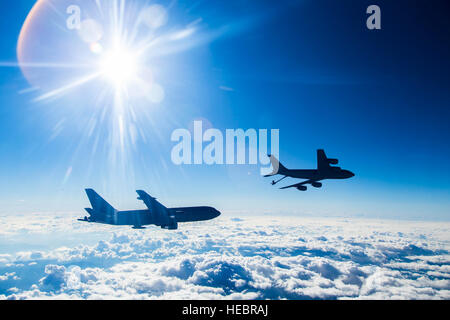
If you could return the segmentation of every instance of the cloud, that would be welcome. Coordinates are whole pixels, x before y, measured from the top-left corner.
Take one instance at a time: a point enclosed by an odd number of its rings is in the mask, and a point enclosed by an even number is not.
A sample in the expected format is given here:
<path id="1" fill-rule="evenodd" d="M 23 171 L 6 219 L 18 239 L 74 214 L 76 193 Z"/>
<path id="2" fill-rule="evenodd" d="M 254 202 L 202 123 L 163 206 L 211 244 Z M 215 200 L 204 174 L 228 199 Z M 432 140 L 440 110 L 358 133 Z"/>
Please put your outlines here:
<path id="1" fill-rule="evenodd" d="M 0 273 L 0 281 L 6 281 L 10 279 L 16 280 L 20 279 L 15 275 L 15 272 L 9 272 L 11 273 L 6 273 L 2 275 Z"/>
<path id="2" fill-rule="evenodd" d="M 180 224 L 180 230 L 172 232 L 151 227 L 145 230 L 73 222 L 71 216 L 49 217 L 50 221 L 42 221 L 42 225 L 51 226 L 49 232 L 32 226 L 23 225 L 20 231 L 8 230 L 4 234 L 5 239 L 17 239 L 38 233 L 45 235 L 50 243 L 62 230 L 74 243 L 47 248 L 43 246 L 34 250 L 13 250 L 0 256 L 0 298 L 9 299 L 235 299 L 450 299 L 450 255 L 448 249 L 450 224 L 425 222 L 403 222 L 372 220 L 249 217 L 245 219 L 223 218 L 204 223 Z M 19 225 L 18 221 L 11 217 L 11 225 Z M 72 231 L 67 225 L 75 226 Z"/>
<path id="3" fill-rule="evenodd" d="M 39 281 L 40 285 L 44 288 L 49 288 L 49 290 L 56 290 L 61 289 L 62 286 L 66 284 L 66 277 L 67 279 L 66 269 L 64 266 L 52 265 L 51 264 L 45 266 L 45 270 L 46 276 Z"/>

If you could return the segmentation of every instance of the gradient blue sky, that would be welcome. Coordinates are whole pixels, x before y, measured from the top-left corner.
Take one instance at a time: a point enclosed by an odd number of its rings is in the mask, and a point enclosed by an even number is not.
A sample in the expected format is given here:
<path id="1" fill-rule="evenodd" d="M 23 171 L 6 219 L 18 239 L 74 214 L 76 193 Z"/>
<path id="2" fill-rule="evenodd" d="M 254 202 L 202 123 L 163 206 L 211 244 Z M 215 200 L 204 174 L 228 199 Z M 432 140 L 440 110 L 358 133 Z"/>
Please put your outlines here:
<path id="1" fill-rule="evenodd" d="M 193 35 L 203 40 L 192 48 L 153 59 L 155 74 L 165 89 L 167 98 L 159 105 L 140 105 L 135 126 L 145 131 L 146 141 L 139 140 L 127 149 L 121 161 L 109 161 L 110 142 L 104 138 L 112 126 L 99 127 L 100 147 L 92 153 L 94 142 L 85 134 L 89 129 L 89 122 L 102 106 L 93 106 L 92 88 L 81 87 L 50 101 L 32 102 L 39 92 L 25 90 L 31 86 L 17 67 L 0 67 L 0 213 L 81 211 L 89 204 L 82 189 L 93 187 L 119 209 L 138 208 L 142 206 L 135 198 L 134 189 L 143 188 L 169 206 L 186 205 L 213 205 L 225 213 L 343 215 L 411 219 L 450 220 L 449 120 L 450 66 L 448 3 L 441 1 L 376 1 L 382 11 L 382 31 L 370 31 L 365 28 L 366 9 L 373 1 L 211 1 L 180 1 L 174 1 L 169 11 L 169 27 L 188 23 L 200 18 L 203 34 Z M 170 162 L 171 134 L 175 128 L 188 128 L 194 119 L 206 119 L 216 128 L 255 128 L 280 129 L 280 154 L 284 165 L 290 168 L 312 168 L 316 166 L 315 149 L 324 148 L 329 156 L 339 158 L 341 167 L 355 172 L 356 177 L 346 181 L 327 181 L 322 189 L 312 189 L 304 193 L 293 190 L 279 190 L 259 175 L 259 166 L 175 166 Z M 0 8 L 0 62 L 17 62 L 16 51 L 17 40 L 23 23 L 35 1 L 1 1 Z M 64 45 L 66 38 L 48 39 L 48 35 L 41 40 L 45 43 Z"/>

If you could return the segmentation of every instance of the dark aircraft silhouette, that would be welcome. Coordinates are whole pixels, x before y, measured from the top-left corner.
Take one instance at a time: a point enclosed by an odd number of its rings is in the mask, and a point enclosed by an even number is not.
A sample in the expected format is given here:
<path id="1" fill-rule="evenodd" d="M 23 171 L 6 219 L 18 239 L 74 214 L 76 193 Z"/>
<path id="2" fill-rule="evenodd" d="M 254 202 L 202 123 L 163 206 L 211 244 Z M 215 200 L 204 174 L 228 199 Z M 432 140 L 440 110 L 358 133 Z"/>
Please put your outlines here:
<path id="1" fill-rule="evenodd" d="M 317 169 L 307 170 L 309 169 L 294 170 L 288 169 L 281 164 L 275 156 L 269 155 L 273 168 L 273 172 L 265 177 L 273 176 L 278 174 L 285 176 L 277 181 L 272 181 L 272 185 L 274 185 L 288 177 L 304 179 L 308 180 L 299 183 L 280 188 L 280 189 L 295 188 L 300 191 L 306 191 L 307 189 L 306 184 L 310 184 L 314 187 L 318 188 L 322 187 L 322 183 L 318 181 L 329 179 L 345 179 L 353 177 L 355 175 L 351 171 L 343 170 L 339 167 L 331 166 L 331 164 L 335 165 L 338 164 L 338 159 L 327 158 L 324 150 L 320 149 L 317 152 Z"/>
<path id="2" fill-rule="evenodd" d="M 187 222 L 211 220 L 219 216 L 221 212 L 211 207 L 193 207 L 167 208 L 144 191 L 140 190 L 135 191 L 140 195 L 137 199 L 144 202 L 148 209 L 143 210 L 119 211 L 114 208 L 92 189 L 85 189 L 92 207 L 84 209 L 91 215 L 82 219 L 78 219 L 79 221 L 100 223 L 114 225 L 131 225 L 135 229 L 144 229 L 143 225 L 154 225 L 159 226 L 164 229 L 177 230 L 179 222 Z"/>

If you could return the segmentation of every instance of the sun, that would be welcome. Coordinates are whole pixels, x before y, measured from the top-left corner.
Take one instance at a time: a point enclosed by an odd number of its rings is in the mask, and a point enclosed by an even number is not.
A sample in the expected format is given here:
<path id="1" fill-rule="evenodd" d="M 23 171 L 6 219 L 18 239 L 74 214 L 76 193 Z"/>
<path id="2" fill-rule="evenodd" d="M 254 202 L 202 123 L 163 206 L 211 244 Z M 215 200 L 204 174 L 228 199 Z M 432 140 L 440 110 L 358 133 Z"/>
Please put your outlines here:
<path id="1" fill-rule="evenodd" d="M 53 14 L 66 11 L 65 4 L 68 0 L 55 1 L 59 4 L 44 0 L 38 0 L 28 16 L 20 32 L 17 48 L 18 62 L 13 65 L 18 66 L 32 87 L 38 89 L 39 95 L 32 101 L 41 102 L 61 97 L 84 87 L 93 104 L 107 104 L 110 100 L 115 104 L 125 104 L 129 106 L 140 100 L 154 104 L 160 104 L 165 98 L 165 89 L 159 81 L 164 78 L 169 79 L 161 65 L 153 64 L 155 58 L 164 63 L 161 58 L 169 55 L 173 56 L 205 42 L 194 37 L 201 28 L 201 18 L 186 23 L 184 27 L 165 27 L 168 22 L 168 9 L 158 4 L 150 4 L 146 1 L 134 0 L 87 1 L 83 8 L 83 15 L 90 18 L 78 21 L 77 28 L 67 28 L 68 23 L 55 28 L 53 20 L 61 18 Z M 0 67 L 12 65 L 0 61 Z M 207 41 L 215 37 L 204 34 Z M 155 74 L 162 78 L 154 79 Z M 52 36 L 41 36 L 47 33 Z M 116 94 L 110 96 L 111 91 Z"/>
<path id="2" fill-rule="evenodd" d="M 103 77 L 113 85 L 118 88 L 124 87 L 137 77 L 138 71 L 138 59 L 137 55 L 130 50 L 122 46 L 117 46 L 110 50 L 105 52 L 101 57 L 100 62 L 100 71 Z"/>

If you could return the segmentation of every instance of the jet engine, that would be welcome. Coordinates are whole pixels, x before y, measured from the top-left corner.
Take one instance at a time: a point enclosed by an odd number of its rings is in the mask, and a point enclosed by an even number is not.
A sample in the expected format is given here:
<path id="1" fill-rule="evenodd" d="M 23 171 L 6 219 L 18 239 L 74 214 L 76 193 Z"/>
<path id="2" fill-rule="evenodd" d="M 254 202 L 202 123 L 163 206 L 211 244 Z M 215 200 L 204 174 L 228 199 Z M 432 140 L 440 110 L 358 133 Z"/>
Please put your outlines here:
<path id="1" fill-rule="evenodd" d="M 339 161 L 338 160 L 338 159 L 329 158 L 328 161 L 328 163 L 333 165 L 337 165 Z"/>
<path id="2" fill-rule="evenodd" d="M 316 188 L 321 188 L 322 187 L 322 183 L 318 182 L 312 182 L 311 185 Z"/>
<path id="3" fill-rule="evenodd" d="M 161 226 L 162 229 L 175 230 L 179 229 L 178 228 L 178 223 L 175 217 L 176 216 L 170 216 L 169 219 L 169 225 L 167 225 Z"/>
<path id="4" fill-rule="evenodd" d="M 307 187 L 305 186 L 299 186 L 298 185 L 297 190 L 302 191 L 306 191 L 307 189 Z"/>

